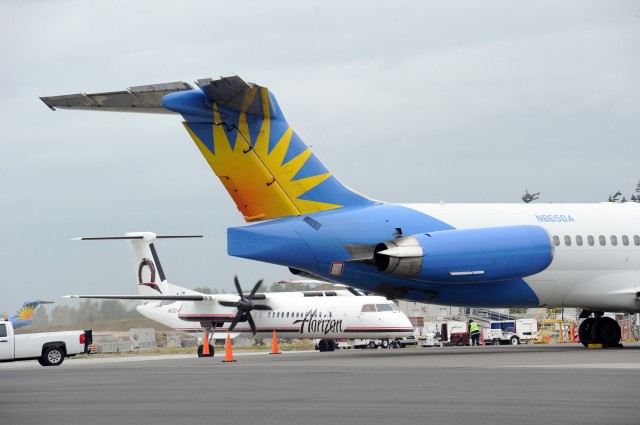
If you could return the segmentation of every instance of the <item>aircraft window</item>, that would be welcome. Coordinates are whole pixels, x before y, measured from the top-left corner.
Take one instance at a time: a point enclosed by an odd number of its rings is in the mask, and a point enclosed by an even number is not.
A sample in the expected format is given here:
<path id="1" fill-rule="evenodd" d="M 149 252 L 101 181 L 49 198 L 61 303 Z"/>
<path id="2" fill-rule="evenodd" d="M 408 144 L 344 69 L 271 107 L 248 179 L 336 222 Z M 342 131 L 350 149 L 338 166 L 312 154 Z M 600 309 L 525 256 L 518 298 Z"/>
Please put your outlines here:
<path id="1" fill-rule="evenodd" d="M 289 318 L 289 312 L 287 312 L 286 315 L 287 318 Z"/>
<path id="2" fill-rule="evenodd" d="M 582 246 L 583 244 L 583 240 L 582 236 L 578 235 L 576 237 L 576 243 L 578 246 Z"/>
<path id="3" fill-rule="evenodd" d="M 634 243 L 636 246 L 640 246 L 640 236 L 636 235 L 634 235 Z"/>
<path id="4" fill-rule="evenodd" d="M 380 312 L 387 311 L 391 311 L 393 310 L 391 306 L 388 304 L 376 304 L 377 311 Z"/>
<path id="5" fill-rule="evenodd" d="M 622 242 L 624 246 L 628 246 L 629 244 L 629 239 L 627 235 L 623 235 L 622 238 Z"/>
<path id="6" fill-rule="evenodd" d="M 391 302 L 390 305 L 391 305 L 393 310 L 395 311 L 399 311 L 399 309 L 395 303 L 393 302 Z"/>
<path id="7" fill-rule="evenodd" d="M 599 242 L 601 246 L 605 246 L 606 244 L 606 240 L 605 236 L 601 235 L 599 237 Z"/>
<path id="8" fill-rule="evenodd" d="M 610 240 L 611 238 L 611 243 L 613 246 L 617 246 L 618 243 L 617 236 L 613 235 L 611 235 Z"/>
<path id="9" fill-rule="evenodd" d="M 361 312 L 375 312 L 376 310 L 375 305 L 373 304 L 366 304 L 362 306 Z"/>
<path id="10" fill-rule="evenodd" d="M 569 235 L 565 235 L 564 238 L 564 242 L 566 246 L 571 246 L 571 237 Z"/>
<path id="11" fill-rule="evenodd" d="M 594 237 L 592 235 L 588 235 L 587 238 L 587 239 L 589 246 L 593 246 L 594 244 Z"/>
<path id="12" fill-rule="evenodd" d="M 330 310 L 329 315 L 330 319 L 332 317 L 332 313 Z"/>
<path id="13" fill-rule="evenodd" d="M 554 235 L 553 238 L 553 242 L 555 246 L 559 246 L 560 245 L 560 241 L 558 236 L 556 235 Z"/>

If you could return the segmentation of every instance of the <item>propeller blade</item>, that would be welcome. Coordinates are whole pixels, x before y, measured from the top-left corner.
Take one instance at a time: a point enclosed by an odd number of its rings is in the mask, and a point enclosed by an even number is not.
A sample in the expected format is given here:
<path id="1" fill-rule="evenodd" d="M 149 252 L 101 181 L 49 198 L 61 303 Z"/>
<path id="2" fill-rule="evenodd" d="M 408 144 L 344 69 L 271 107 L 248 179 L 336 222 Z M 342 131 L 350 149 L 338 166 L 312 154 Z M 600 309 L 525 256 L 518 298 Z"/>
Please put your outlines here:
<path id="1" fill-rule="evenodd" d="M 238 312 L 235 317 L 228 330 L 228 331 L 232 331 L 240 320 L 241 320 L 243 314 L 240 312 Z"/>
<path id="2" fill-rule="evenodd" d="M 263 281 L 263 279 L 260 279 L 256 284 L 253 289 L 249 297 L 249 299 L 252 299 L 255 294 L 261 285 Z"/>
<path id="3" fill-rule="evenodd" d="M 238 307 L 239 305 L 239 303 L 234 301 L 223 301 L 219 300 L 218 303 L 223 306 L 230 307 Z"/>
<path id="4" fill-rule="evenodd" d="M 251 328 L 252 332 L 255 337 L 256 334 L 256 328 L 255 323 L 250 313 L 247 313 L 247 319 Z"/>
<path id="5" fill-rule="evenodd" d="M 259 305 L 254 305 L 254 310 L 269 311 L 273 310 L 273 308 L 268 305 L 267 305 L 257 304 Z"/>
<path id="6" fill-rule="evenodd" d="M 240 297 L 243 298 L 244 298 L 244 296 L 238 280 L 237 276 L 238 275 L 234 276 L 234 283 Z"/>

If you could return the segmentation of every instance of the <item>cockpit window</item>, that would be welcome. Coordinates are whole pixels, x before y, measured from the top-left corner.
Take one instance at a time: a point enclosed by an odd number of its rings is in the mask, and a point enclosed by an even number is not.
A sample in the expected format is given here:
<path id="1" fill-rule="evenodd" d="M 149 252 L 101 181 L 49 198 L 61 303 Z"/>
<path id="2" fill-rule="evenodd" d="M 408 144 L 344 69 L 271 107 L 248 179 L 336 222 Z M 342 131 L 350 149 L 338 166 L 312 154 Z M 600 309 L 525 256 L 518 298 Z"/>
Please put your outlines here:
<path id="1" fill-rule="evenodd" d="M 389 311 L 393 311 L 393 309 L 390 304 L 376 304 L 377 311 L 380 312 Z"/>
<path id="2" fill-rule="evenodd" d="M 361 312 L 375 312 L 376 310 L 375 305 L 373 304 L 366 304 L 362 306 Z"/>

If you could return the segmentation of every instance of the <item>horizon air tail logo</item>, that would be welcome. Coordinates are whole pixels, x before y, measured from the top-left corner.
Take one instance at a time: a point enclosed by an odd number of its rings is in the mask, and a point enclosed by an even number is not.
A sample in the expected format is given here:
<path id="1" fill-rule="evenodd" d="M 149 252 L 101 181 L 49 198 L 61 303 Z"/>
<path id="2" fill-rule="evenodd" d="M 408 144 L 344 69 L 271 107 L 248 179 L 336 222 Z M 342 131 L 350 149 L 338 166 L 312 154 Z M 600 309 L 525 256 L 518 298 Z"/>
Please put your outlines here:
<path id="1" fill-rule="evenodd" d="M 343 323 L 342 319 L 322 318 L 320 316 L 317 309 L 307 312 L 304 318 L 293 322 L 293 324 L 301 323 L 299 334 L 305 333 L 305 323 L 307 327 L 307 332 L 319 332 L 325 334 L 325 335 L 332 332 L 343 332 Z"/>
<path id="2" fill-rule="evenodd" d="M 138 279 L 139 285 L 146 286 L 153 289 L 161 294 L 163 294 L 156 283 L 155 284 L 156 271 L 154 263 L 148 258 L 143 258 L 139 264 L 138 269 Z"/>

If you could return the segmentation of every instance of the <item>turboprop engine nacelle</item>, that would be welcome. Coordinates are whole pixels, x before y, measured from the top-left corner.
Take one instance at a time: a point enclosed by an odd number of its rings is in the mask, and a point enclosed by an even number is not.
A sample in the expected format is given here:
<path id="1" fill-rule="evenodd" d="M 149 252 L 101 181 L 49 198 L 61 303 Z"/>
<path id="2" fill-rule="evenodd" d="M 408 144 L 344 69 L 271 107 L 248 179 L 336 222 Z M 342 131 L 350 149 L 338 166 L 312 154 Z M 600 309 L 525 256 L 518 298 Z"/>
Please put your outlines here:
<path id="1" fill-rule="evenodd" d="M 457 283 L 498 281 L 529 276 L 543 271 L 550 265 L 553 258 L 554 250 L 549 234 L 542 227 L 529 225 L 439 231 L 405 237 L 378 244 L 375 249 L 374 260 L 378 269 L 391 274 L 431 282 L 446 282 Z"/>

